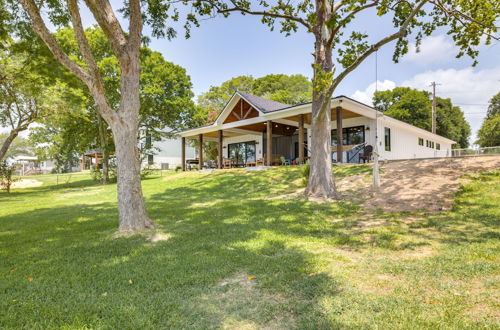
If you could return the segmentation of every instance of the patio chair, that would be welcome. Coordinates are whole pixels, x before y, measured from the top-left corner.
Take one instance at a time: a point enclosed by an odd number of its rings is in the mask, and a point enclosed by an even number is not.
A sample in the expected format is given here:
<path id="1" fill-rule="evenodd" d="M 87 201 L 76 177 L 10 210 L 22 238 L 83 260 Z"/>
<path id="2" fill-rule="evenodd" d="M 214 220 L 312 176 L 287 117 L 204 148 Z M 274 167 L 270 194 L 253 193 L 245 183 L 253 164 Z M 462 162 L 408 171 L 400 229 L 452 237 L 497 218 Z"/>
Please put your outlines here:
<path id="1" fill-rule="evenodd" d="M 291 165 L 291 164 L 290 160 L 287 159 L 283 156 L 280 157 L 281 165 Z"/>
<path id="2" fill-rule="evenodd" d="M 264 158 L 258 158 L 256 161 L 256 166 L 263 166 L 265 165 L 265 161 Z"/>
<path id="3" fill-rule="evenodd" d="M 358 160 L 358 164 L 362 159 L 363 161 L 363 163 L 368 162 L 370 162 L 372 156 L 373 150 L 373 146 L 369 145 L 368 145 L 363 148 L 363 154 L 360 155 Z"/>

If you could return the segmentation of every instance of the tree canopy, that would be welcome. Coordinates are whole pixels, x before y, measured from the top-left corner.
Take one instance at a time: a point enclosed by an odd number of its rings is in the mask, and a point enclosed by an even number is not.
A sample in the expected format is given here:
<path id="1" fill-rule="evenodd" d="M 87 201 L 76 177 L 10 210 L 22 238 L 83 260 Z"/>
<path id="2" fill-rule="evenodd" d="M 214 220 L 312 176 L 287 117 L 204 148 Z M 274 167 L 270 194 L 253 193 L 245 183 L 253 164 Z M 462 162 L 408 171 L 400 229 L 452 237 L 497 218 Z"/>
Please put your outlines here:
<path id="1" fill-rule="evenodd" d="M 500 146 L 500 92 L 491 98 L 486 117 L 478 133 L 478 140 L 475 142 L 482 147 L 493 147 Z"/>
<path id="2" fill-rule="evenodd" d="M 392 90 L 382 91 L 374 93 L 373 102 L 375 108 L 389 116 L 429 131 L 431 130 L 432 122 L 432 105 L 431 94 L 426 91 L 422 91 L 406 87 L 397 87 Z M 468 141 L 471 131 L 469 126 L 460 107 L 453 105 L 451 99 L 436 97 L 436 133 L 440 135 L 456 141 L 460 147 L 465 148 L 469 145 Z"/>
<path id="3" fill-rule="evenodd" d="M 254 78 L 251 76 L 239 76 L 224 82 L 219 86 L 212 86 L 209 90 L 198 97 L 198 103 L 208 115 L 212 121 L 224 107 L 236 90 L 286 104 L 293 105 L 310 102 L 312 90 L 312 84 L 308 78 L 299 74 L 292 75 L 280 74 L 270 74 L 259 78 Z"/>

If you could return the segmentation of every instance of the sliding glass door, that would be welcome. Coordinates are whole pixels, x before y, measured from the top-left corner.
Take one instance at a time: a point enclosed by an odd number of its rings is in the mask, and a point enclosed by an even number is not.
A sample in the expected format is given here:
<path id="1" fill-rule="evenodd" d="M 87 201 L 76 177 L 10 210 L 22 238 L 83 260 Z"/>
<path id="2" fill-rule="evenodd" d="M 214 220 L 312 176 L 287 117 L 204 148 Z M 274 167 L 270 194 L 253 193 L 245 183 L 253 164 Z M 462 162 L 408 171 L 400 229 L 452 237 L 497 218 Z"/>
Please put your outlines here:
<path id="1" fill-rule="evenodd" d="M 246 164 L 244 163 L 251 162 L 256 162 L 256 148 L 255 141 L 248 141 L 250 142 L 234 143 L 228 145 L 228 158 L 234 160 L 236 164 L 242 166 Z"/>

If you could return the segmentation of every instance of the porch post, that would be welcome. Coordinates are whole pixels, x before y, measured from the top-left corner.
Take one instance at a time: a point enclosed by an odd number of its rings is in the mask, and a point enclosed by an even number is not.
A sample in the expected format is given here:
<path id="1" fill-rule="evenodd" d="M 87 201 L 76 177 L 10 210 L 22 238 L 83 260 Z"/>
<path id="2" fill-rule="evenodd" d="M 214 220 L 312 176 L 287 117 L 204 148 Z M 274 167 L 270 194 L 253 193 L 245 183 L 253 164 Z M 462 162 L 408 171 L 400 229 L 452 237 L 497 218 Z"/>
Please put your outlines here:
<path id="1" fill-rule="evenodd" d="M 304 162 L 304 114 L 300 114 L 299 117 L 299 135 L 298 139 L 299 141 L 298 145 L 299 151 L 299 164 L 303 164 Z"/>
<path id="2" fill-rule="evenodd" d="M 82 154 L 81 170 L 83 171 L 85 168 L 85 154 Z"/>
<path id="3" fill-rule="evenodd" d="M 221 169 L 223 168 L 223 130 L 219 130 L 218 133 L 218 168 Z"/>
<path id="4" fill-rule="evenodd" d="M 337 132 L 337 162 L 342 164 L 343 160 L 343 147 L 342 124 L 342 108 L 337 106 L 336 110 L 336 114 Z"/>
<path id="5" fill-rule="evenodd" d="M 266 123 L 267 128 L 266 129 L 266 142 L 267 140 L 266 149 L 266 165 L 268 166 L 272 166 L 272 121 L 268 120 Z"/>
<path id="6" fill-rule="evenodd" d="M 182 171 L 186 171 L 186 139 L 187 138 L 183 137 L 181 139 L 181 151 Z"/>
<path id="7" fill-rule="evenodd" d="M 203 169 L 203 134 L 199 134 L 198 137 L 198 150 L 199 166 L 199 170 Z"/>
<path id="8" fill-rule="evenodd" d="M 95 168 L 98 169 L 98 164 L 99 166 L 98 160 L 98 156 L 96 152 L 95 154 Z"/>

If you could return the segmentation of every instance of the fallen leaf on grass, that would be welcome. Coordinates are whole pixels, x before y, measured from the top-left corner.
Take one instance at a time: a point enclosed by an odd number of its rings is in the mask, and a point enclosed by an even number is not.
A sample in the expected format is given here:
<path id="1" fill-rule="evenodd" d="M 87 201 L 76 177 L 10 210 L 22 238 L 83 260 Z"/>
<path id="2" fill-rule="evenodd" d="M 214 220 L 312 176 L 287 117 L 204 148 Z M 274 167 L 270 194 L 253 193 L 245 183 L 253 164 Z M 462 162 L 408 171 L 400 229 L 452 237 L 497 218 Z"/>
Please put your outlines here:
<path id="1" fill-rule="evenodd" d="M 251 280 L 255 279 L 255 276 L 249 276 L 248 275 L 247 280 Z"/>
<path id="2" fill-rule="evenodd" d="M 128 280 L 129 285 L 130 284 L 133 284 L 133 281 L 132 280 Z"/>
<path id="3" fill-rule="evenodd" d="M 33 281 L 33 279 L 34 278 L 30 277 L 29 276 L 28 281 L 32 282 L 30 281 Z"/>

